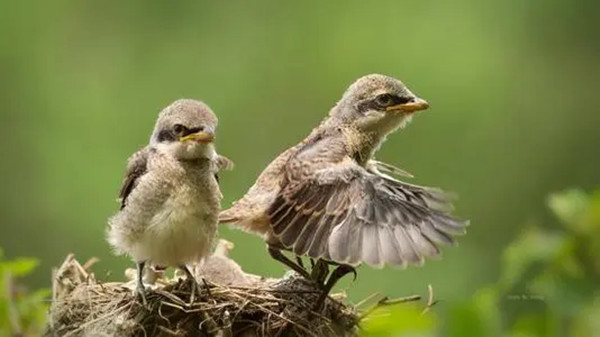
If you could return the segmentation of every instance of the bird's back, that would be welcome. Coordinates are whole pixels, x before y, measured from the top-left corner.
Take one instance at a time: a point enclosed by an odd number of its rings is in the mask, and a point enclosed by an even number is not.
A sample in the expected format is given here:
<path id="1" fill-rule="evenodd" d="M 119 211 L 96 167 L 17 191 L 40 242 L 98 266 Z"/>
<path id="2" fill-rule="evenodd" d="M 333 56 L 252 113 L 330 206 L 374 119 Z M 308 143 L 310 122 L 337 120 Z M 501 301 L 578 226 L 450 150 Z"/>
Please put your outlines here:
<path id="1" fill-rule="evenodd" d="M 268 235 L 271 231 L 269 220 L 266 213 L 276 197 L 280 190 L 282 181 L 284 177 L 283 173 L 291 158 L 295 156 L 308 144 L 314 143 L 318 139 L 322 129 L 318 127 L 312 131 L 310 135 L 301 142 L 294 146 L 286 150 L 273 160 L 262 172 L 257 179 L 255 183 L 241 199 L 235 201 L 231 207 L 221 212 L 219 216 L 219 223 L 224 224 L 234 224 L 246 231 L 256 233 L 262 235 Z"/>

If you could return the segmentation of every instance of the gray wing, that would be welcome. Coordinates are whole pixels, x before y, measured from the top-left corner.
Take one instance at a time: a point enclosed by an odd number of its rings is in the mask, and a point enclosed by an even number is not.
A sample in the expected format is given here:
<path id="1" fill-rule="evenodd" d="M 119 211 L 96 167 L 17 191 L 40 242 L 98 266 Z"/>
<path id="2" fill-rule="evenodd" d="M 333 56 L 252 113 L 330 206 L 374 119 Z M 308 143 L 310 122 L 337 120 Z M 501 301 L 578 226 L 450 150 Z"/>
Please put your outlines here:
<path id="1" fill-rule="evenodd" d="M 438 244 L 450 244 L 454 242 L 452 235 L 464 234 L 468 221 L 459 221 L 448 214 L 451 207 L 450 196 L 437 189 L 407 184 L 388 177 L 370 173 L 352 161 L 344 161 L 335 168 L 319 171 L 309 179 L 285 182 L 281 191 L 269 209 L 268 214 L 273 230 L 285 247 L 298 254 L 353 265 L 364 262 L 372 266 L 418 264 L 423 263 L 425 257 L 439 256 Z"/>
<path id="2" fill-rule="evenodd" d="M 135 153 L 129 158 L 125 176 L 121 188 L 119 192 L 120 203 L 121 203 L 120 209 L 122 210 L 126 206 L 127 198 L 135 187 L 140 177 L 142 177 L 147 171 L 148 156 L 151 149 L 147 147 L 140 150 Z"/>

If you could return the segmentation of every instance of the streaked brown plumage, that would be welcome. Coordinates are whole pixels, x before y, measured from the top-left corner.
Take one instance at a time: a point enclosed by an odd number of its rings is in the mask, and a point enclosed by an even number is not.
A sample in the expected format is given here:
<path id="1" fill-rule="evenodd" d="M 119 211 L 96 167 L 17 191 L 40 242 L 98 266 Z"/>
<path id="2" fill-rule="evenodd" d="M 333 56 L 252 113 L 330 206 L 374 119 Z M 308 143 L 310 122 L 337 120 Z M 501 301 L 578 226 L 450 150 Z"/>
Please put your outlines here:
<path id="1" fill-rule="evenodd" d="M 248 231 L 263 235 L 270 248 L 288 250 L 300 255 L 346 265 L 355 266 L 363 262 L 373 266 L 420 264 L 427 258 L 439 255 L 438 244 L 454 243 L 452 235 L 464 233 L 467 222 L 456 220 L 448 214 L 451 209 L 450 198 L 442 190 L 404 183 L 381 172 L 404 173 L 392 166 L 374 160 L 373 155 L 388 134 L 403 126 L 411 119 L 414 112 L 429 107 L 426 102 L 418 98 L 399 81 L 390 77 L 376 74 L 363 77 L 351 85 L 326 119 L 303 141 L 282 153 L 265 169 L 244 197 L 219 215 L 220 222 L 234 224 Z"/>

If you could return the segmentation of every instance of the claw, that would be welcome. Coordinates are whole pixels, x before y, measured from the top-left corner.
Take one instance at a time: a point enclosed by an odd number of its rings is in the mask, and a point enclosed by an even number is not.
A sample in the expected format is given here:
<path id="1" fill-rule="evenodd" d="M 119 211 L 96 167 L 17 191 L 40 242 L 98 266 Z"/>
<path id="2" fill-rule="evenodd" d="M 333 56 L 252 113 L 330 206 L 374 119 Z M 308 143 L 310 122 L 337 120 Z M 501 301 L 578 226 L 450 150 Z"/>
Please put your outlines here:
<path id="1" fill-rule="evenodd" d="M 184 271 L 189 282 L 191 282 L 191 288 L 190 301 L 189 305 L 193 304 L 195 300 L 195 295 L 196 293 L 200 294 L 200 291 L 198 283 L 193 275 L 187 267 L 186 265 L 181 265 L 180 268 Z"/>
<path id="2" fill-rule="evenodd" d="M 139 284 L 136 288 L 136 292 L 138 297 L 141 299 L 143 306 L 147 308 L 148 307 L 148 303 L 146 297 L 146 291 L 144 287 L 142 285 L 140 288 Z"/>
<path id="3" fill-rule="evenodd" d="M 140 298 L 141 296 L 142 303 L 145 308 L 148 308 L 148 304 L 145 294 L 146 296 L 146 290 L 143 283 L 143 275 L 144 271 L 145 261 L 142 261 L 137 263 L 137 278 L 136 293 L 137 293 Z"/>
<path id="4" fill-rule="evenodd" d="M 340 279 L 349 273 L 353 273 L 354 276 L 353 281 L 355 281 L 357 276 L 356 269 L 350 265 L 340 265 L 332 272 L 327 281 L 324 285 L 322 290 L 323 290 L 322 294 L 320 295 L 315 304 L 314 309 L 316 311 L 320 309 L 323 305 L 326 298 L 331 290 Z"/>
<path id="5" fill-rule="evenodd" d="M 268 251 L 272 258 L 284 264 L 295 271 L 302 276 L 307 279 L 311 279 L 310 274 L 302 267 L 284 255 L 280 250 L 276 248 L 271 246 L 267 246 Z"/>
<path id="6" fill-rule="evenodd" d="M 326 261 L 322 260 L 318 260 L 313 266 L 311 272 L 311 279 L 320 285 L 324 285 L 325 281 L 326 280 L 329 273 L 329 265 Z"/>
<path id="7" fill-rule="evenodd" d="M 355 282 L 357 278 L 357 275 L 356 268 L 346 265 L 348 266 L 345 266 L 350 268 L 350 271 L 353 275 L 353 280 L 351 281 Z"/>
<path id="8" fill-rule="evenodd" d="M 300 256 L 296 256 L 296 261 L 298 265 L 304 269 L 304 264 L 302 258 Z"/>

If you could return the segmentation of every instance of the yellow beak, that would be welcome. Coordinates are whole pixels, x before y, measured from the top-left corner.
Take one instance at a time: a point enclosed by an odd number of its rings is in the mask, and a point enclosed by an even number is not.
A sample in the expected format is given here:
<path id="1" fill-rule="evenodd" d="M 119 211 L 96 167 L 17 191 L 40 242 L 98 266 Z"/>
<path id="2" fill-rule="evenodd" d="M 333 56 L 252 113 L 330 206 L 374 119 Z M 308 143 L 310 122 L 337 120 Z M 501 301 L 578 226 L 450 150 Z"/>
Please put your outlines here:
<path id="1" fill-rule="evenodd" d="M 215 137 L 215 133 L 213 132 L 199 131 L 200 132 L 193 133 L 179 138 L 179 141 L 182 142 L 189 141 L 193 141 L 203 143 L 209 143 L 214 141 Z"/>
<path id="2" fill-rule="evenodd" d="M 415 100 L 411 102 L 400 104 L 399 104 L 392 106 L 386 108 L 386 111 L 396 111 L 410 113 L 417 111 L 424 110 L 428 108 L 429 108 L 429 104 L 424 100 L 420 98 L 415 98 Z"/>

